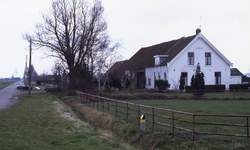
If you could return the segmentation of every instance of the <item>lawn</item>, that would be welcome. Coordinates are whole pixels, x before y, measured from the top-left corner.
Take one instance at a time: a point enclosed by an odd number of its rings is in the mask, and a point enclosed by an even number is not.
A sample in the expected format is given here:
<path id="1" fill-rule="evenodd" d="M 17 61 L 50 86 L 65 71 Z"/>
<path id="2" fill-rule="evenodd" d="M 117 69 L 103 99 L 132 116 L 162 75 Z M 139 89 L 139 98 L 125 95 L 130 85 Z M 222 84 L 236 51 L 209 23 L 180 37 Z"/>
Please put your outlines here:
<path id="1" fill-rule="evenodd" d="M 76 119 L 75 114 L 60 101 L 54 96 L 50 94 L 46 93 L 41 93 L 39 94 L 33 94 L 30 96 L 24 95 L 20 97 L 20 103 L 13 106 L 6 110 L 2 110 L 0 113 L 0 149 L 6 150 L 9 149 L 25 149 L 29 150 L 40 149 L 54 149 L 52 150 L 73 149 L 92 150 L 98 149 L 109 150 L 116 149 L 134 149 L 122 143 L 111 132 L 103 130 L 93 131 L 93 127 Z"/>

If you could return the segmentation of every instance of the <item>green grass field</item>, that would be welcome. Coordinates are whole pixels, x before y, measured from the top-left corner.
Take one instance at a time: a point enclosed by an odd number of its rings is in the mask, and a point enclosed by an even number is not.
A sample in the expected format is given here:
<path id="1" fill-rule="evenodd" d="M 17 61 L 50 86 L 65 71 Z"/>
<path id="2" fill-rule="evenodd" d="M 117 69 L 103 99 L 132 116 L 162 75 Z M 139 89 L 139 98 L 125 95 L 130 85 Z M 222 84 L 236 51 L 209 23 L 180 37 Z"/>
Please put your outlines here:
<path id="1" fill-rule="evenodd" d="M 25 95 L 21 96 L 19 103 L 9 108 L 9 109 L 0 111 L 0 150 L 17 149 L 33 150 L 42 149 L 40 150 L 49 149 L 57 150 L 68 149 L 76 149 L 89 150 L 104 149 L 102 150 L 134 149 L 120 142 L 112 133 L 108 131 L 100 130 L 94 132 L 93 127 L 87 124 L 75 119 L 74 114 L 71 110 L 64 105 L 54 96 L 50 94 L 46 93 L 40 94 L 33 94 L 29 97 Z"/>

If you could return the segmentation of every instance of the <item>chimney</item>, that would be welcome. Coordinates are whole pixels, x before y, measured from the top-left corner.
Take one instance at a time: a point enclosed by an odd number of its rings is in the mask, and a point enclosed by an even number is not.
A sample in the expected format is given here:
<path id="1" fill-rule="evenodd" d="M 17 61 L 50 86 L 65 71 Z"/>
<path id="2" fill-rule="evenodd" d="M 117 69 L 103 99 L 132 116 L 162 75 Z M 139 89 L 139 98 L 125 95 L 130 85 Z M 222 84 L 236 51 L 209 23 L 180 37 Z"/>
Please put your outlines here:
<path id="1" fill-rule="evenodd" d="M 198 27 L 196 30 L 196 35 L 198 35 L 201 31 L 200 27 L 199 29 Z"/>

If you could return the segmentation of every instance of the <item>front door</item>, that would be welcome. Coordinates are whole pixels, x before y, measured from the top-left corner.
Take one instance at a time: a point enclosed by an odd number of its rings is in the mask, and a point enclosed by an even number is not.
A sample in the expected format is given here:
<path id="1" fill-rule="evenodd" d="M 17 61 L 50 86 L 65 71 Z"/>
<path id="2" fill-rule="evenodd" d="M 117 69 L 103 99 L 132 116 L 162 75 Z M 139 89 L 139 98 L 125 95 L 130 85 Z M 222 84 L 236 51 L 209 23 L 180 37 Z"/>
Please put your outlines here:
<path id="1" fill-rule="evenodd" d="M 188 80 L 187 76 L 187 72 L 182 72 L 181 75 L 182 76 L 182 80 L 184 80 L 184 84 L 185 86 L 189 84 L 188 83 L 187 78 Z"/>
<path id="2" fill-rule="evenodd" d="M 138 72 L 137 75 L 137 88 L 139 89 L 143 89 L 145 85 L 145 73 L 143 72 Z"/>

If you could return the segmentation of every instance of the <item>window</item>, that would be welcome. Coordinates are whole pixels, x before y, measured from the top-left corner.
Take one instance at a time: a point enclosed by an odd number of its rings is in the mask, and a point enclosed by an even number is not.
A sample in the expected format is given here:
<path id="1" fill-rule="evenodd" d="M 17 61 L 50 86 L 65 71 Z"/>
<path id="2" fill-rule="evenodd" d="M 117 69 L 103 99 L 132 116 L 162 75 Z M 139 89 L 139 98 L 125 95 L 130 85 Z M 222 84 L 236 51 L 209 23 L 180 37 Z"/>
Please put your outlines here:
<path id="1" fill-rule="evenodd" d="M 205 64 L 207 65 L 211 65 L 211 53 L 205 53 Z"/>
<path id="2" fill-rule="evenodd" d="M 165 71 L 164 74 L 164 80 L 167 80 L 167 76 Z"/>
<path id="3" fill-rule="evenodd" d="M 160 73 L 158 73 L 158 74 L 158 78 L 160 81 L 161 77 Z"/>
<path id="4" fill-rule="evenodd" d="M 215 72 L 215 84 L 220 85 L 221 83 L 221 72 Z"/>
<path id="5" fill-rule="evenodd" d="M 194 65 L 194 53 L 192 52 L 188 52 L 188 65 Z"/>

